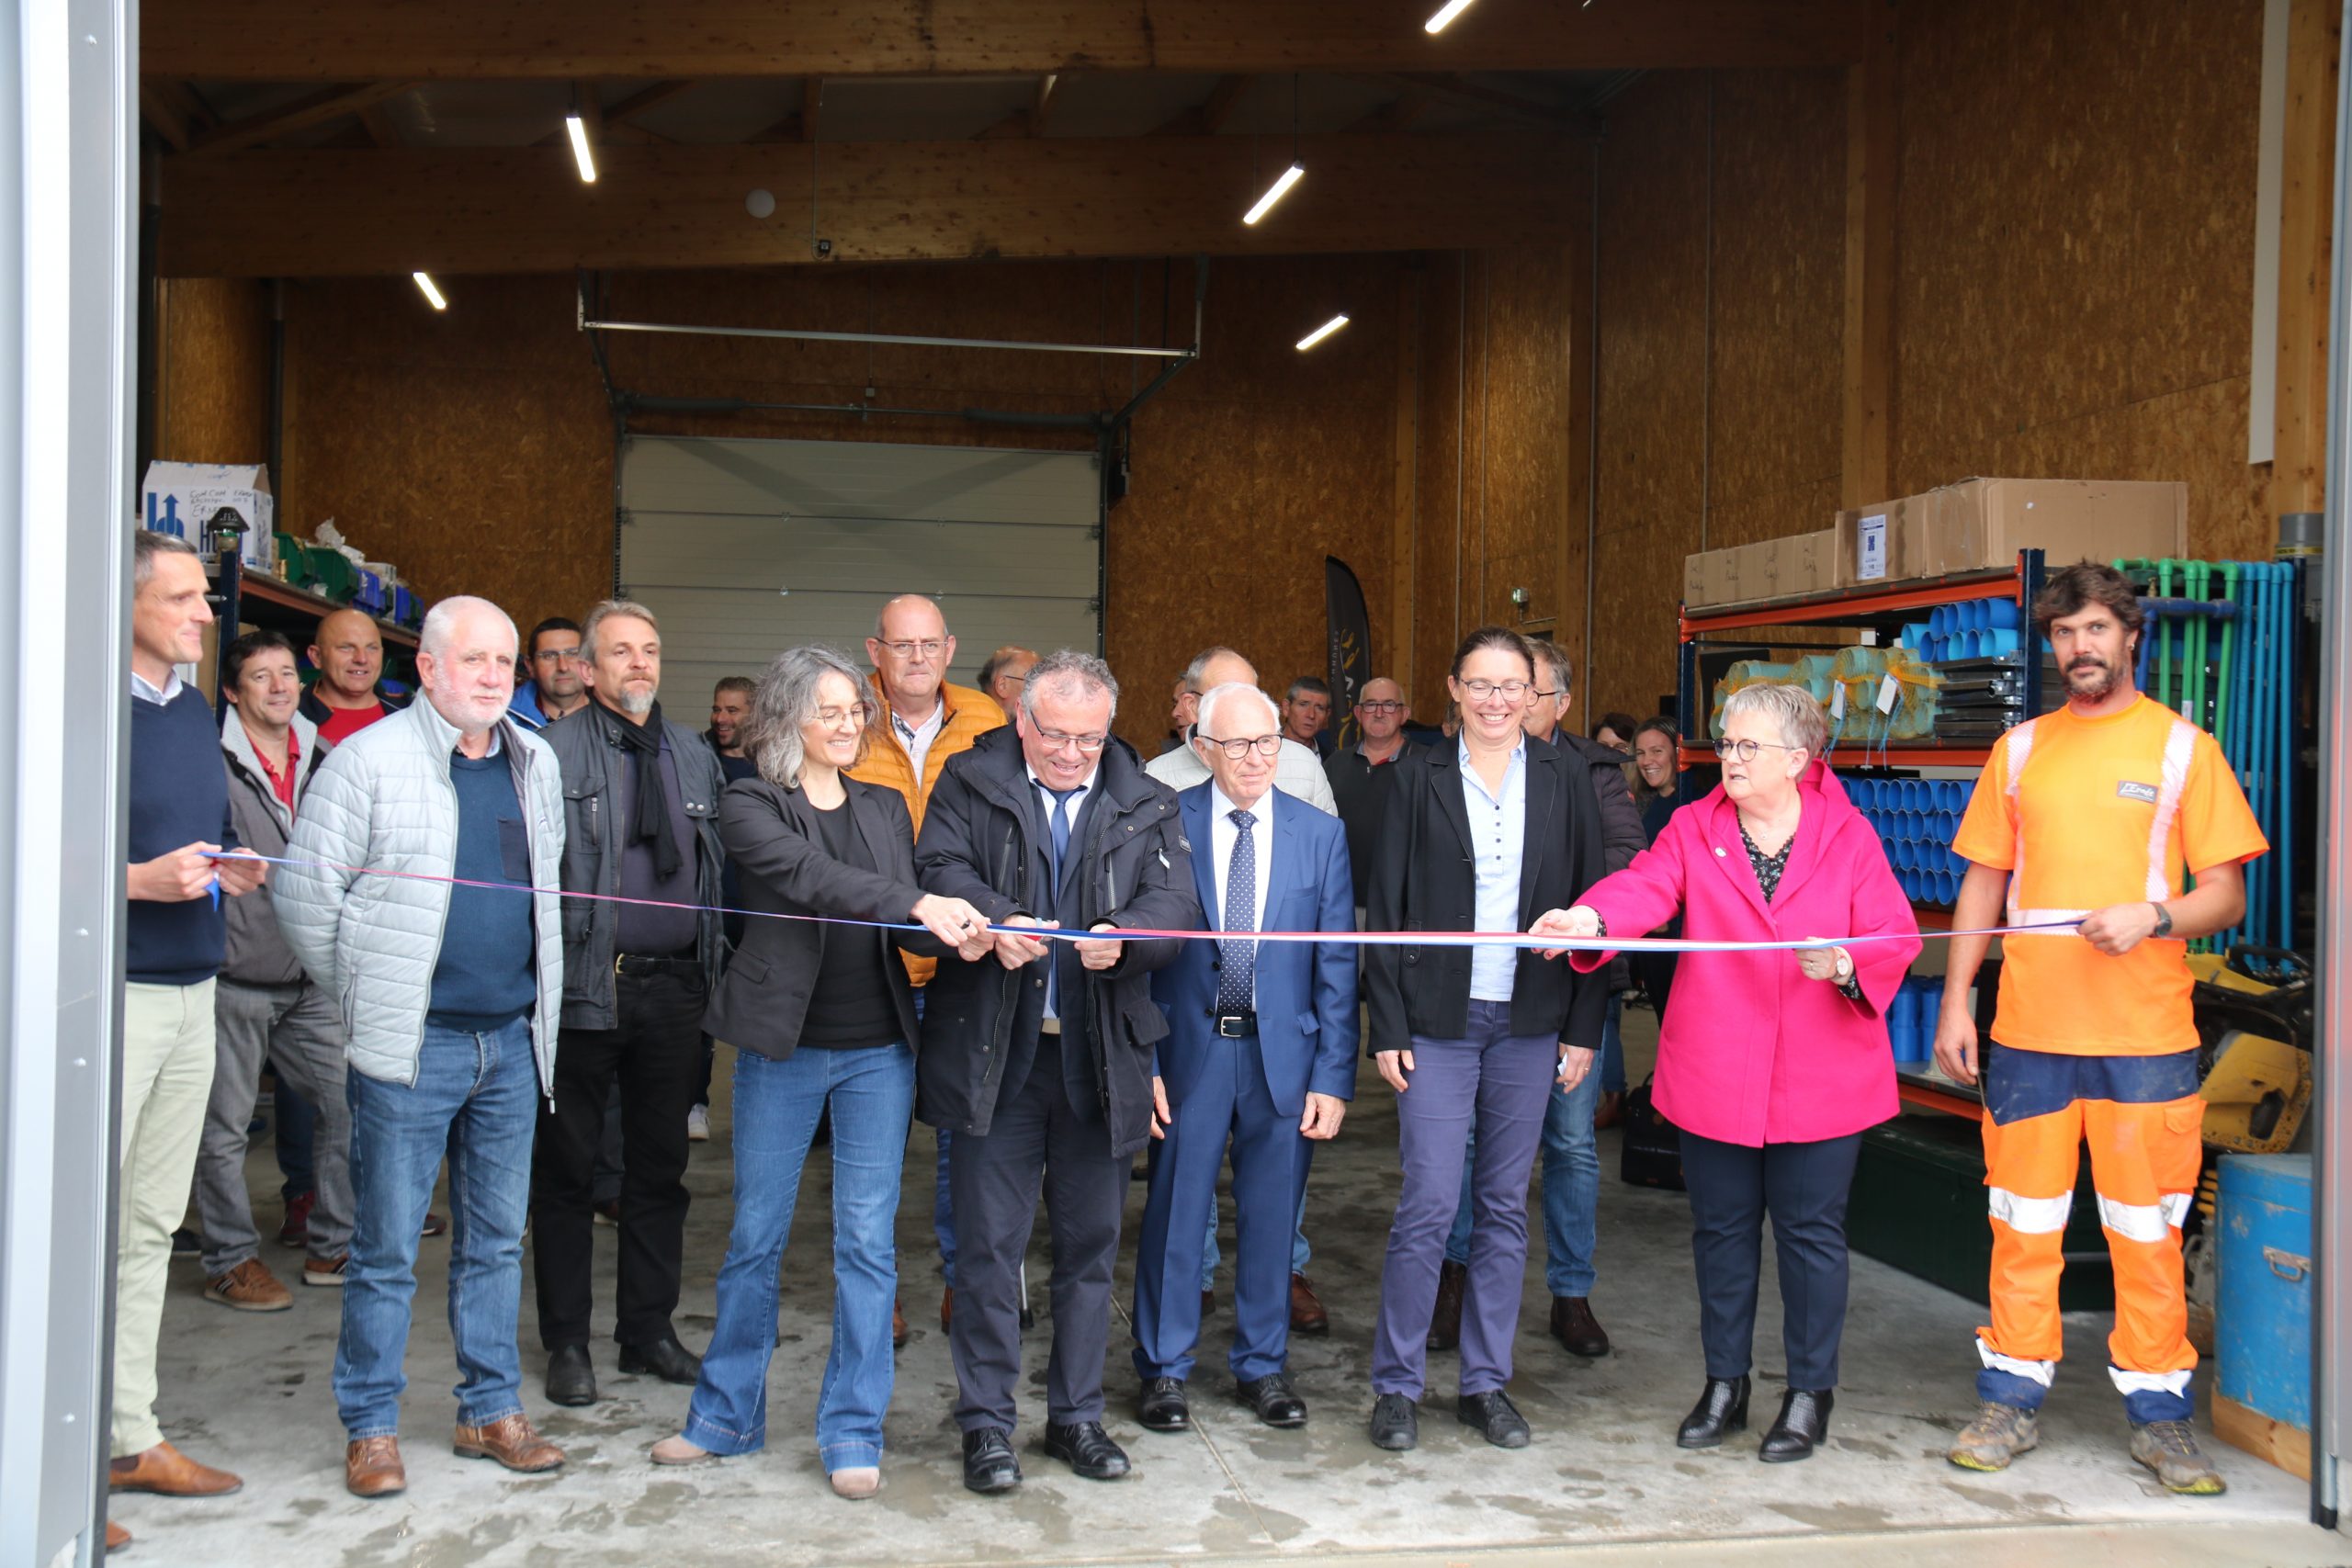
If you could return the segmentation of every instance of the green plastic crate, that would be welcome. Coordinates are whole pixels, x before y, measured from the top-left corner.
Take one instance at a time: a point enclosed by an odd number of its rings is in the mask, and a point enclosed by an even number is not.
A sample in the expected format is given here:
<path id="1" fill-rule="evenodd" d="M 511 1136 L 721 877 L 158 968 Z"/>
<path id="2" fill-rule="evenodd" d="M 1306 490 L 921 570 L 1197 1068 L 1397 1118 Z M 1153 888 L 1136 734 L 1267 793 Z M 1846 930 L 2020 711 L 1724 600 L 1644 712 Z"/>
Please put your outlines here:
<path id="1" fill-rule="evenodd" d="M 1847 1216 L 1850 1249 L 1914 1274 L 1980 1303 L 1987 1302 L 1992 1238 L 1987 1209 L 1981 1132 L 1973 1121 L 1944 1115 L 1905 1114 L 1864 1134 Z M 2059 1296 L 2063 1312 L 2112 1310 L 2113 1277 L 2086 1155 L 2077 1176 L 2077 1199 L 2063 1238 L 2064 1264 Z"/>

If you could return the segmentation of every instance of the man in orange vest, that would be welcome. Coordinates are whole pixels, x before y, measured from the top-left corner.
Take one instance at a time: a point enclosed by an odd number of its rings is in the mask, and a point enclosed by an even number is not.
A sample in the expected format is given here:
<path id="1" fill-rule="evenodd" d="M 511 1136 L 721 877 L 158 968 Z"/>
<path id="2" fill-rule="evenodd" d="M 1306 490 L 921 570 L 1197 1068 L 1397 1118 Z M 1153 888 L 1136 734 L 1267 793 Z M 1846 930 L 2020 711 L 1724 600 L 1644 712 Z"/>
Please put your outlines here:
<path id="1" fill-rule="evenodd" d="M 2079 922 L 2076 929 L 2007 937 L 1992 1042 L 1982 1054 L 1967 994 L 1990 939 L 1952 941 L 1935 1051 L 1939 1066 L 1960 1083 L 1982 1083 L 1991 1231 L 1990 1325 L 1978 1331 L 1980 1412 L 1948 1453 L 1962 1468 L 1996 1472 L 2038 1443 L 2038 1414 L 2063 1349 L 2058 1292 L 2080 1147 L 2087 1139 L 2099 1213 L 2113 1267 L 2116 1300 L 2108 1369 L 2131 1422 L 2131 1454 L 2177 1494 L 2219 1495 L 2225 1483 L 2200 1451 L 2189 1424 L 2196 1353 L 2188 1341 L 2180 1230 L 2200 1173 L 2202 1106 L 2186 942 L 2232 927 L 2245 909 L 2243 864 L 2269 848 L 2214 738 L 2136 692 L 2132 671 L 2143 614 L 2132 583 L 2115 570 L 2084 561 L 2055 574 L 2033 608 L 2064 677 L 2067 705 L 2007 731 L 1983 773 L 1953 847 L 1970 862 L 1952 921 L 1958 931 L 2012 926 Z"/>
<path id="2" fill-rule="evenodd" d="M 875 633 L 865 642 L 880 711 L 869 728 L 871 742 L 865 756 L 848 776 L 897 790 L 905 799 L 918 836 L 932 790 L 949 758 L 968 749 L 980 735 L 1006 723 L 1004 712 L 989 694 L 945 680 L 957 646 L 935 601 L 920 594 L 904 594 L 887 601 L 877 615 Z M 933 1221 L 945 1283 L 941 1308 L 943 1329 L 951 1316 L 955 1277 L 953 1211 L 948 1184 L 949 1132 L 939 1129 Z M 934 960 L 905 957 L 921 1016 L 923 987 L 936 967 Z M 903 1345 L 908 1336 L 903 1315 L 894 1307 L 894 1344 Z"/>

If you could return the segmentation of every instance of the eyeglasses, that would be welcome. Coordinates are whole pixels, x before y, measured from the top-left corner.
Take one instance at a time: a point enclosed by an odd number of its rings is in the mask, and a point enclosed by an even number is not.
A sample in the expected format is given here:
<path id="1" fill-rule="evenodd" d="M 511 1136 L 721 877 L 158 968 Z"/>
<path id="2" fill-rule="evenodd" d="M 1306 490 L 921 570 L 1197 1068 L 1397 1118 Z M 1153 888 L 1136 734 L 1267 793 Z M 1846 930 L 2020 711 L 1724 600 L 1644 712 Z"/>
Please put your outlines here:
<path id="1" fill-rule="evenodd" d="M 944 642 L 938 640 L 882 642 L 878 644 L 900 660 L 910 660 L 919 653 L 927 660 L 940 657 L 944 649 Z"/>
<path id="2" fill-rule="evenodd" d="M 574 662 L 582 660 L 582 649 L 577 646 L 567 649 L 543 649 L 534 655 L 535 660 L 559 663 Z"/>
<path id="3" fill-rule="evenodd" d="M 1374 715 L 1386 715 L 1401 712 L 1406 705 L 1399 701 L 1367 701 L 1357 704 L 1360 712 Z"/>
<path id="4" fill-rule="evenodd" d="M 1532 698 L 1551 699 L 1558 694 L 1556 690 L 1547 690 L 1532 686 L 1529 690 L 1529 695 Z"/>
<path id="5" fill-rule="evenodd" d="M 813 716 L 820 726 L 826 728 L 836 728 L 847 721 L 861 728 L 873 721 L 876 711 L 872 704 L 862 703 L 845 709 L 838 707 L 820 707 Z"/>
<path id="6" fill-rule="evenodd" d="M 1074 735 L 1039 728 L 1035 733 L 1049 751 L 1058 751 L 1073 747 L 1080 753 L 1090 755 L 1099 752 L 1107 742 L 1108 733 Z"/>
<path id="7" fill-rule="evenodd" d="M 1521 681 L 1510 681 L 1498 682 L 1475 679 L 1461 682 L 1466 694 L 1475 701 L 1484 701 L 1495 695 L 1500 695 L 1511 702 L 1517 702 L 1533 689 L 1529 682 Z"/>
<path id="8" fill-rule="evenodd" d="M 1713 749 L 1719 759 L 1728 759 L 1736 753 L 1740 761 L 1753 762 L 1762 748 L 1788 750 L 1801 750 L 1801 748 L 1751 739 L 1734 739 L 1724 738 L 1714 740 Z"/>
<path id="9" fill-rule="evenodd" d="M 1250 738 L 1220 739 L 1202 735 L 1195 738 L 1221 749 L 1230 760 L 1242 760 L 1254 749 L 1261 756 L 1272 757 L 1279 754 L 1283 737 L 1279 734 L 1268 734 Z"/>

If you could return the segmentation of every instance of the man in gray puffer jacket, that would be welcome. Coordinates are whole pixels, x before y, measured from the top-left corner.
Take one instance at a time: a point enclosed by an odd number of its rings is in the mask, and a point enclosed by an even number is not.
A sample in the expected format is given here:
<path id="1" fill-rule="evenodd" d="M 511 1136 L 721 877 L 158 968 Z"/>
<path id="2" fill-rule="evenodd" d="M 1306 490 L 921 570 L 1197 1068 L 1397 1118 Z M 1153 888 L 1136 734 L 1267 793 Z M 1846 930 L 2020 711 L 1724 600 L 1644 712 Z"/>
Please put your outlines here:
<path id="1" fill-rule="evenodd" d="M 271 1060 L 283 1096 L 299 1095 L 315 1107 L 316 1201 L 308 1217 L 304 1284 L 341 1286 L 351 1211 L 344 1030 L 336 1000 L 310 979 L 279 932 L 272 903 L 266 897 L 236 899 L 226 908 L 227 953 L 215 990 L 216 1067 L 195 1170 L 208 1299 L 241 1311 L 290 1309 L 292 1298 L 262 1261 L 244 1167 L 261 1066 Z M 282 859 L 309 784 L 330 747 L 296 708 L 301 689 L 290 642 L 279 633 L 264 630 L 239 637 L 221 652 L 223 688 L 229 709 L 220 736 L 232 819 L 241 844 L 264 857 Z"/>
<path id="2" fill-rule="evenodd" d="M 558 884 L 564 825 L 556 762 L 543 742 L 508 717 L 518 647 L 512 620 L 486 600 L 444 599 L 425 617 L 417 663 L 424 699 L 347 739 L 314 777 L 273 893 L 281 931 L 314 980 L 338 1001 L 348 1034 L 355 1218 L 333 1385 L 347 1436 L 346 1486 L 356 1496 L 387 1496 L 406 1487 L 396 1438 L 420 1228 L 446 1151 L 454 1215 L 449 1293 L 460 1379 L 454 1451 L 531 1472 L 561 1465 L 563 1453 L 537 1434 L 522 1408 L 517 1340 L 522 1247 L 537 1104 L 550 1093 L 563 981 Z"/>

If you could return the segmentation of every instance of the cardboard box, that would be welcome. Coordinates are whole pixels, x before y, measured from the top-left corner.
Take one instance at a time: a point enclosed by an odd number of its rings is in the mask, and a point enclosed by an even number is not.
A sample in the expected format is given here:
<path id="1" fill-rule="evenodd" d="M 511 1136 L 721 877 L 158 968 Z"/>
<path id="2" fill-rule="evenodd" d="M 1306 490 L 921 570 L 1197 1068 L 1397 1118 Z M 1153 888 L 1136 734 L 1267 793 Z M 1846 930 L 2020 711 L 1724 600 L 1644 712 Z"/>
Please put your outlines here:
<path id="1" fill-rule="evenodd" d="M 274 503 L 266 468 L 260 465 L 204 465 L 159 461 L 150 463 L 141 489 L 140 525 L 189 540 L 208 562 L 218 554 L 207 525 L 217 511 L 230 507 L 243 516 L 247 525 L 238 551 L 245 570 L 269 573 L 274 558 Z"/>
<path id="2" fill-rule="evenodd" d="M 1831 587 L 1842 589 L 1862 587 L 1930 574 L 1925 564 L 1931 558 L 1931 517 L 1940 504 L 1940 491 L 1925 496 L 1899 499 L 1839 513 L 1834 532 Z"/>
<path id="3" fill-rule="evenodd" d="M 1778 592 L 1786 597 L 1808 596 L 1830 591 L 1836 587 L 1835 559 L 1837 529 L 1831 528 L 1797 536 L 1780 541 Z"/>
<path id="4" fill-rule="evenodd" d="M 2053 570 L 2084 558 L 2101 563 L 2132 558 L 2178 558 L 2187 557 L 2187 485 L 2177 482 L 2120 481 L 1979 478 L 1965 480 L 1934 493 L 1941 499 L 1933 511 L 1927 563 L 1916 575 L 1940 575 L 2012 566 L 2020 549 L 2041 548 Z"/>
<path id="5" fill-rule="evenodd" d="M 1697 553 L 1686 558 L 1684 601 L 1687 609 L 1710 609 L 1738 601 L 1742 596 L 1738 576 L 1738 551 L 1728 548 Z"/>

